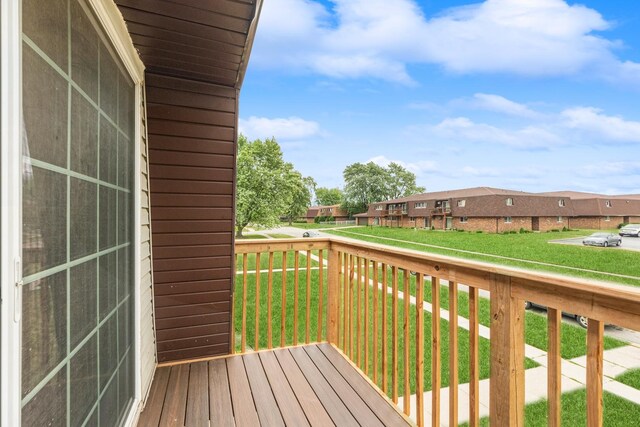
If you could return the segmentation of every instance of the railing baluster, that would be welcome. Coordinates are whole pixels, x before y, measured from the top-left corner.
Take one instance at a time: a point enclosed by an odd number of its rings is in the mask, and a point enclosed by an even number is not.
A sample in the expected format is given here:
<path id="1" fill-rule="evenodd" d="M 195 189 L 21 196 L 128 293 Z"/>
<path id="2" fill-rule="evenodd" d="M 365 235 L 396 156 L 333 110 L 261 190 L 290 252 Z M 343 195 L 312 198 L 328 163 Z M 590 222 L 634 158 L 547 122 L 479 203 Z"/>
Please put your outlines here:
<path id="1" fill-rule="evenodd" d="M 283 250 L 282 255 L 282 268 L 281 305 L 281 327 L 280 334 L 281 332 L 280 346 L 283 347 L 286 345 L 286 304 L 287 300 L 286 296 L 287 274 L 287 252 Z"/>
<path id="2" fill-rule="evenodd" d="M 298 345 L 298 328 L 299 290 L 299 252 L 297 249 L 294 253 L 294 317 L 293 345 Z"/>
<path id="3" fill-rule="evenodd" d="M 458 426 L 458 386 L 459 382 L 458 367 L 458 284 L 453 281 L 449 281 L 449 425 L 454 426 Z"/>
<path id="4" fill-rule="evenodd" d="M 378 315 L 378 294 L 379 290 L 378 279 L 378 263 L 375 261 L 373 261 L 373 287 L 372 289 L 373 295 L 373 358 L 372 362 L 373 368 L 373 382 L 378 385 Z"/>
<path id="5" fill-rule="evenodd" d="M 259 346 L 260 314 L 260 290 L 261 268 L 261 253 L 256 253 L 255 261 L 256 281 L 256 286 L 255 309 L 255 329 L 254 346 L 254 350 L 258 350 Z"/>
<path id="6" fill-rule="evenodd" d="M 349 286 L 349 353 L 348 353 L 351 360 L 354 360 L 353 356 L 354 356 L 353 336 L 354 332 L 353 315 L 354 317 L 353 308 L 353 303 L 354 299 L 353 290 L 353 284 L 355 268 L 354 264 L 356 257 L 350 254 L 350 263 Z"/>
<path id="7" fill-rule="evenodd" d="M 392 400 L 396 405 L 398 402 L 398 269 L 396 266 L 392 266 Z"/>
<path id="8" fill-rule="evenodd" d="M 440 396 L 441 378 L 440 343 L 441 339 L 440 334 L 440 280 L 436 277 L 432 277 L 432 350 L 431 354 L 432 360 L 432 426 L 440 426 Z"/>
<path id="9" fill-rule="evenodd" d="M 267 288 L 267 316 L 268 344 L 267 342 L 268 349 L 273 349 L 272 336 L 272 295 L 273 273 L 273 267 L 274 253 L 269 251 L 268 279 Z"/>
<path id="10" fill-rule="evenodd" d="M 410 276 L 409 271 L 405 269 L 403 272 L 404 288 L 403 292 L 404 308 L 404 321 L 403 323 L 404 339 L 404 390 L 403 409 L 406 415 L 410 415 L 410 398 L 411 394 L 410 389 L 409 364 L 409 353 L 410 347 L 409 340 L 410 330 L 409 326 L 410 306 Z"/>
<path id="11" fill-rule="evenodd" d="M 364 372 L 368 375 L 370 375 L 369 368 L 369 300 L 369 266 L 370 262 L 368 259 L 364 259 Z"/>
<path id="12" fill-rule="evenodd" d="M 342 259 L 342 254 L 333 248 L 329 247 L 327 257 L 327 264 L 328 268 L 327 275 L 327 305 L 328 309 L 327 318 L 326 334 L 328 342 L 337 346 L 339 345 L 340 301 L 340 294 L 342 271 L 341 261 Z"/>
<path id="13" fill-rule="evenodd" d="M 343 336 L 343 350 L 345 354 L 348 354 L 348 344 L 349 306 L 349 261 L 350 255 L 346 253 L 343 253 L 344 262 L 343 275 L 343 324 L 341 329 Z"/>
<path id="14" fill-rule="evenodd" d="M 324 271 L 323 250 L 318 250 L 319 266 L 318 291 L 318 301 L 317 334 L 317 342 L 322 342 L 323 322 L 324 301 L 323 289 Z"/>
<path id="15" fill-rule="evenodd" d="M 308 345 L 310 342 L 310 317 L 311 307 L 310 309 L 311 301 L 311 251 L 307 249 L 306 254 L 306 332 L 305 341 Z"/>
<path id="16" fill-rule="evenodd" d="M 382 332 L 381 330 L 382 339 L 382 390 L 386 395 L 388 392 L 388 365 L 387 354 L 388 352 L 387 343 L 387 276 L 388 272 L 386 263 L 382 263 Z"/>
<path id="17" fill-rule="evenodd" d="M 424 290 L 423 275 L 419 272 L 416 276 L 416 420 L 419 427 L 424 426 L 424 340 L 424 312 L 423 308 Z"/>
<path id="18" fill-rule="evenodd" d="M 360 308 L 361 306 L 361 289 L 362 267 L 362 260 L 359 256 L 357 259 L 357 267 L 356 292 L 356 356 L 357 363 L 358 367 L 362 368 L 361 353 L 361 319 L 362 317 Z"/>
<path id="19" fill-rule="evenodd" d="M 560 427 L 561 423 L 561 326 L 561 310 L 555 309 L 550 307 L 547 309 L 548 325 L 548 348 L 547 352 L 548 362 L 548 425 L 551 427 Z"/>
<path id="20" fill-rule="evenodd" d="M 592 319 L 588 319 L 587 336 L 587 374 L 586 378 L 587 382 L 586 386 L 587 392 L 587 427 L 599 427 L 603 425 L 603 345 L 604 323 L 598 320 Z"/>
<path id="21" fill-rule="evenodd" d="M 242 324 L 241 347 L 241 352 L 244 353 L 246 352 L 246 337 L 247 315 L 247 302 L 248 298 L 247 294 L 248 276 L 248 255 L 246 252 L 243 256 L 243 289 L 242 312 Z M 235 353 L 235 346 L 234 351 Z"/>
<path id="22" fill-rule="evenodd" d="M 479 340 L 479 293 L 478 288 L 472 287 L 468 287 L 469 297 L 469 350 L 470 354 L 469 359 L 469 370 L 470 374 L 469 389 L 469 423 L 470 427 L 478 427 L 479 423 Z"/>

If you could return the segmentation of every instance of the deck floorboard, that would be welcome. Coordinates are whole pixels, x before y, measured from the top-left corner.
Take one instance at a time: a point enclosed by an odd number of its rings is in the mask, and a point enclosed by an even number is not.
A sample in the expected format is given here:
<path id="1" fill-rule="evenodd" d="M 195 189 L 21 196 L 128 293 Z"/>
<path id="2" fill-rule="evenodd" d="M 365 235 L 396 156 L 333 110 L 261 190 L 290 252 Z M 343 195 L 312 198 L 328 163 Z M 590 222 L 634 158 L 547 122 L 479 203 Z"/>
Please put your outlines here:
<path id="1" fill-rule="evenodd" d="M 152 427 L 169 425 L 182 426 L 268 426 L 275 425 L 298 426 L 350 426 L 367 425 L 400 426 L 411 425 L 398 411 L 396 407 L 378 391 L 330 344 L 313 344 L 308 345 L 213 359 L 158 368 L 145 408 L 137 426 Z"/>

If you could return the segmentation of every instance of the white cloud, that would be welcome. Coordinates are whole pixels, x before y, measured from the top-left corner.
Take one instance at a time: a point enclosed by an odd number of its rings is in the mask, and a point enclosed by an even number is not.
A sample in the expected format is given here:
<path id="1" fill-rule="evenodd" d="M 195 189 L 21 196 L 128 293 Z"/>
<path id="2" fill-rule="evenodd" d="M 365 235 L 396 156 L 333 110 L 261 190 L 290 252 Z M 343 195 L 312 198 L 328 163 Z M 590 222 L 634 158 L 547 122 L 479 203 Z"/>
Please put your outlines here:
<path id="1" fill-rule="evenodd" d="M 587 177 L 601 178 L 605 176 L 609 177 L 614 176 L 623 177 L 627 177 L 631 176 L 636 178 L 640 177 L 640 162 L 634 161 L 621 161 L 619 162 L 604 162 L 597 164 L 586 165 L 579 170 L 579 174 L 582 176 Z"/>
<path id="2" fill-rule="evenodd" d="M 494 168 L 465 166 L 461 170 L 462 174 L 468 175 L 476 177 L 498 177 L 503 175 L 502 172 Z"/>
<path id="3" fill-rule="evenodd" d="M 332 0 L 332 9 L 310 0 L 270 0 L 264 4 L 252 59 L 258 65 L 286 69 L 293 72 L 308 71 L 338 78 L 370 77 L 408 84 L 414 83 L 406 68 L 410 64 L 436 64 L 455 73 L 505 73 L 528 76 L 596 75 L 604 79 L 640 84 L 640 63 L 620 60 L 614 52 L 622 43 L 609 40 L 596 33 L 610 29 L 610 25 L 597 11 L 578 4 L 569 5 L 565 0 L 489 0 L 468 6 L 449 9 L 434 17 L 426 17 L 415 0 Z"/>
<path id="4" fill-rule="evenodd" d="M 578 131 L 583 132 L 591 136 L 596 135 L 606 141 L 634 143 L 640 143 L 640 122 L 636 121 L 629 121 L 620 117 L 603 114 L 602 110 L 591 107 L 578 107 L 564 110 L 561 115 L 565 121 L 565 126 Z"/>
<path id="5" fill-rule="evenodd" d="M 436 162 L 432 161 L 405 162 L 401 160 L 392 160 L 383 155 L 379 155 L 369 159 L 364 162 L 365 163 L 373 162 L 378 165 L 383 167 L 387 167 L 391 163 L 396 163 L 417 175 L 420 175 L 427 172 L 432 172 L 438 170 Z"/>
<path id="6" fill-rule="evenodd" d="M 281 118 L 269 118 L 252 116 L 247 119 L 239 119 L 239 132 L 251 139 L 260 138 L 267 138 L 274 137 L 278 140 L 289 140 L 309 138 L 318 135 L 321 131 L 320 126 L 317 122 L 305 120 L 297 117 Z"/>
<path id="7" fill-rule="evenodd" d="M 541 114 L 531 109 L 527 106 L 510 100 L 499 95 L 492 94 L 476 93 L 470 103 L 471 106 L 475 108 L 491 111 L 509 115 L 527 118 L 538 118 L 542 116 Z"/>
<path id="8" fill-rule="evenodd" d="M 429 125 L 421 128 L 433 136 L 448 140 L 459 142 L 475 142 L 500 144 L 516 148 L 529 150 L 548 149 L 564 144 L 563 139 L 554 133 L 541 127 L 529 126 L 515 130 L 505 129 L 482 123 L 476 123 L 465 117 L 459 117 L 455 118 L 448 118 L 436 125 Z"/>

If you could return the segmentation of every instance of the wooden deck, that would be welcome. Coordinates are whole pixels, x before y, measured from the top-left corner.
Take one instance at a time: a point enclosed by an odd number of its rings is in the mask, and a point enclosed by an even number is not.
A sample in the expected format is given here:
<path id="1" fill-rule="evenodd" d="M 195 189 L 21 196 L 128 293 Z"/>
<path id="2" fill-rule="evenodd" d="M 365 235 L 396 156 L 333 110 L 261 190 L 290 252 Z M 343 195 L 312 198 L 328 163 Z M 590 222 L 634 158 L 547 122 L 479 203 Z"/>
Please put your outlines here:
<path id="1" fill-rule="evenodd" d="M 145 409 L 141 415 L 138 426 L 332 426 L 405 426 L 410 424 L 389 400 L 384 397 L 330 344 L 315 344 L 247 354 L 158 368 Z"/>

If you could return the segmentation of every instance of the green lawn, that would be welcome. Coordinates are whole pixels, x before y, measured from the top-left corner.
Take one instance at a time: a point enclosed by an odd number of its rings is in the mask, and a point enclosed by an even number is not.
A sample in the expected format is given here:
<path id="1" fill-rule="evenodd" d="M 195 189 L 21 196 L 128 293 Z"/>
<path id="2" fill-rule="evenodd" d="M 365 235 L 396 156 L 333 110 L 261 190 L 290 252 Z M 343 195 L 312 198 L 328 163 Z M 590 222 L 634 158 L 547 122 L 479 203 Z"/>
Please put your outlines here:
<path id="1" fill-rule="evenodd" d="M 275 233 L 268 233 L 267 235 L 270 237 L 278 239 L 285 238 L 292 238 L 295 236 L 287 235 L 289 234 Z"/>
<path id="2" fill-rule="evenodd" d="M 236 236 L 236 240 L 240 239 L 241 240 L 263 239 L 267 239 L 268 237 L 264 235 L 260 234 L 246 234 L 239 238 L 237 237 Z"/>
<path id="3" fill-rule="evenodd" d="M 543 233 L 511 234 L 494 234 L 450 231 L 446 232 L 438 231 L 377 227 L 360 227 L 346 230 L 330 230 L 331 234 L 399 247 L 482 261 L 509 266 L 553 272 L 568 275 L 640 286 L 640 265 L 637 252 L 610 249 L 547 243 L 551 240 L 580 237 L 590 233 L 589 231 L 574 231 Z M 627 278 L 610 276 L 604 273 L 632 276 Z M 507 257 L 512 259 L 501 259 L 493 256 Z M 551 264 L 547 265 L 535 264 L 536 262 Z M 401 242 L 388 239 L 399 239 Z M 589 272 L 580 269 L 594 270 Z"/>
<path id="4" fill-rule="evenodd" d="M 637 426 L 640 419 L 640 405 L 629 401 L 604 391 L 603 396 L 603 426 L 618 427 Z M 569 426 L 574 427 L 586 425 L 586 390 L 580 390 L 568 393 L 562 395 L 562 403 L 561 422 L 563 426 Z M 547 426 L 547 401 L 543 400 L 525 406 L 525 425 L 529 427 Z M 489 418 L 482 418 L 480 424 L 482 426 L 489 426 Z M 465 422 L 462 426 L 469 426 Z"/>
<path id="5" fill-rule="evenodd" d="M 627 372 L 615 378 L 618 381 L 629 386 L 640 390 L 640 369 L 634 369 Z"/>
<path id="6" fill-rule="evenodd" d="M 356 226 L 352 224 L 347 225 L 343 224 L 339 225 L 332 224 L 302 223 L 294 223 L 290 226 L 306 230 L 313 229 L 336 228 L 349 227 L 353 227 L 355 228 Z M 289 226 L 287 223 L 286 226 Z M 284 225 L 286 224 L 281 224 Z"/>

